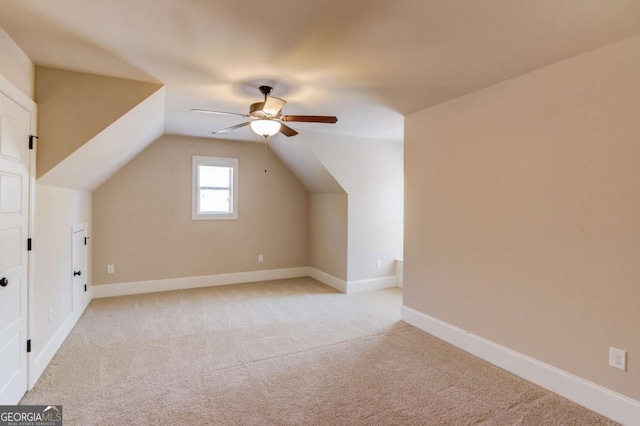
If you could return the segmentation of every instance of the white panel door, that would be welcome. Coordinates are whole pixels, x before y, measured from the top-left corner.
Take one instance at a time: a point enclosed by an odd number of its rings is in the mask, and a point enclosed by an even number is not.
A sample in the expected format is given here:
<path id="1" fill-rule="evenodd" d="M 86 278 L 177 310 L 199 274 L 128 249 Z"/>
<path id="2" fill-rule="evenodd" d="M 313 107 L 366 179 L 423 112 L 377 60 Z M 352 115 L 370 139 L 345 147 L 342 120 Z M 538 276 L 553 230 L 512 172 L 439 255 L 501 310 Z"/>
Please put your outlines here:
<path id="1" fill-rule="evenodd" d="M 29 186 L 29 159 L 28 140 L 30 125 L 30 113 L 0 92 L 0 405 L 12 405 L 17 403 L 27 390 L 27 356 L 26 352 L 27 330 L 27 306 L 28 255 L 27 251 Z"/>
<path id="2" fill-rule="evenodd" d="M 87 231 L 85 226 L 78 226 L 73 229 L 72 253 L 73 275 L 72 286 L 73 284 L 73 311 L 77 312 L 85 306 L 87 301 L 87 247 L 86 243 Z"/>

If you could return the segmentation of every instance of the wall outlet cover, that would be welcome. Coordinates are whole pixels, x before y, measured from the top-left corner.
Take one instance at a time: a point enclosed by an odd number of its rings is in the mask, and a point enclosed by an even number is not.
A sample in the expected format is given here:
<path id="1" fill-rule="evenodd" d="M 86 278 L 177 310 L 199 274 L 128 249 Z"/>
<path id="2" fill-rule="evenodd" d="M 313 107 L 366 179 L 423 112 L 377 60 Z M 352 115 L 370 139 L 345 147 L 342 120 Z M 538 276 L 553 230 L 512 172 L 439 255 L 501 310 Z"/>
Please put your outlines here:
<path id="1" fill-rule="evenodd" d="M 614 347 L 610 347 L 609 365 L 612 367 L 625 371 L 626 371 L 626 351 Z"/>

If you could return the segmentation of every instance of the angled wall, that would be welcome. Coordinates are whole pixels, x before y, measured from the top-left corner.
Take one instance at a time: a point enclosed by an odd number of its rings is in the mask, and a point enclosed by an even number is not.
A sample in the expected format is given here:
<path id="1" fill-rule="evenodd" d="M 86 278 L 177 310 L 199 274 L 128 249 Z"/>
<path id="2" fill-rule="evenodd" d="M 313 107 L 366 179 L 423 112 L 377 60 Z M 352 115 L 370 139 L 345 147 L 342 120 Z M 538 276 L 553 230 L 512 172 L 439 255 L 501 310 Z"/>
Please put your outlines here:
<path id="1" fill-rule="evenodd" d="M 313 151 L 311 144 L 305 142 L 305 135 L 302 134 L 295 137 L 286 137 L 279 135 L 269 141 L 269 146 L 296 176 L 300 180 L 310 193 L 323 194 L 345 194 L 344 190 L 336 180 L 334 176 L 330 173 Z"/>
<path id="2" fill-rule="evenodd" d="M 310 219 L 310 266 L 341 281 L 340 288 L 345 288 L 348 292 L 396 285 L 395 272 L 395 260 L 403 257 L 403 143 L 332 134 L 301 132 L 298 136 L 290 138 L 277 137 L 268 143 L 311 192 Z"/>
<path id="3" fill-rule="evenodd" d="M 354 289 L 360 284 L 373 284 L 383 286 L 395 285 L 395 259 L 402 258 L 403 248 L 403 143 L 339 135 L 329 135 L 307 132 L 302 134 L 300 143 L 309 145 L 318 159 L 346 192 L 348 196 L 348 210 L 347 229 L 348 240 L 347 281 Z"/>
<path id="4" fill-rule="evenodd" d="M 37 179 L 42 176 L 137 105 L 163 86 L 156 84 L 37 66 L 35 73 L 35 100 L 39 107 L 39 150 L 37 160 Z"/>
<path id="5" fill-rule="evenodd" d="M 348 256 L 347 250 L 348 244 L 348 197 L 344 190 L 313 151 L 312 144 L 306 143 L 303 135 L 289 138 L 279 135 L 269 141 L 269 145 L 273 151 L 295 175 L 310 193 L 309 216 L 309 266 L 342 282 L 340 288 L 346 288 Z"/>
<path id="6" fill-rule="evenodd" d="M 118 118 L 106 128 L 66 157 L 38 179 L 38 183 L 86 191 L 93 191 L 159 137 L 163 134 L 164 128 L 165 98 L 165 89 L 163 86 Z"/>

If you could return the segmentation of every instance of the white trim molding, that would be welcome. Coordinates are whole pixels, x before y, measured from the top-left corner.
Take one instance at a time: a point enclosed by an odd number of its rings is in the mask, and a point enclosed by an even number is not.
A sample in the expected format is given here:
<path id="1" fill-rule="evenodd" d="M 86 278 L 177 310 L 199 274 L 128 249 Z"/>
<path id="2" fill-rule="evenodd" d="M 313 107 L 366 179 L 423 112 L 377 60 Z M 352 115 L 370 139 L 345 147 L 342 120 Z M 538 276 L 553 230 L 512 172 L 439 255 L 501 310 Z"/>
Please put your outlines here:
<path id="1" fill-rule="evenodd" d="M 29 134 L 37 136 L 37 105 L 31 98 L 8 79 L 0 74 L 0 92 L 6 96 L 28 112 L 30 116 L 30 121 Z M 33 140 L 34 146 L 29 150 L 28 191 L 28 215 L 27 238 L 34 238 L 35 210 L 36 167 L 37 137 Z M 27 318 L 26 339 L 32 339 L 35 334 L 34 327 L 34 256 L 33 251 L 28 251 L 26 266 L 28 273 L 26 284 L 27 288 L 27 310 L 26 314 Z M 27 375 L 27 390 L 31 390 L 37 380 L 34 353 L 27 353 L 26 365 Z"/>
<path id="2" fill-rule="evenodd" d="M 308 267 L 308 276 L 336 289 L 341 292 L 349 294 L 359 292 L 388 288 L 397 286 L 397 280 L 395 275 L 355 281 L 346 281 L 312 267 Z"/>
<path id="3" fill-rule="evenodd" d="M 395 275 L 391 276 L 387 276 L 369 279 L 352 281 L 347 281 L 347 289 L 346 293 L 353 293 L 387 288 L 396 287 L 397 285 L 397 279 Z"/>
<path id="4" fill-rule="evenodd" d="M 346 281 L 312 267 L 298 267 L 294 268 L 256 271 L 213 275 L 176 278 L 109 284 L 93 285 L 93 298 L 100 298 L 148 293 L 215 286 L 302 277 L 309 276 L 343 293 L 352 293 L 393 287 L 397 285 L 396 276 L 391 276 L 355 281 Z"/>
<path id="5" fill-rule="evenodd" d="M 192 220 L 233 220 L 238 219 L 238 198 L 239 162 L 238 158 L 234 158 L 192 155 Z M 200 211 L 200 196 L 202 188 L 200 185 L 200 167 L 221 167 L 230 169 L 229 182 L 228 187 L 212 188 L 208 189 L 228 189 L 230 202 L 229 211 L 203 212 Z"/>
<path id="6" fill-rule="evenodd" d="M 640 402 L 569 373 L 476 335 L 411 308 L 402 306 L 401 319 L 405 322 L 512 373 L 600 414 L 628 426 L 640 425 Z"/>
<path id="7" fill-rule="evenodd" d="M 312 267 L 308 267 L 308 273 L 307 275 L 343 293 L 347 293 L 347 283 L 346 281 L 324 272 Z"/>
<path id="8" fill-rule="evenodd" d="M 215 286 L 273 280 L 303 277 L 308 276 L 308 267 L 299 267 L 297 268 L 279 269 L 223 274 L 152 280 L 111 284 L 93 285 L 93 298 L 100 298 L 148 293 Z"/>
<path id="9" fill-rule="evenodd" d="M 9 80 L 7 78 L 0 74 L 0 91 L 6 95 L 24 108 L 33 113 L 37 110 L 37 107 L 35 101 L 22 91 Z M 35 117 L 32 117 L 32 131 L 35 132 L 36 128 Z"/>

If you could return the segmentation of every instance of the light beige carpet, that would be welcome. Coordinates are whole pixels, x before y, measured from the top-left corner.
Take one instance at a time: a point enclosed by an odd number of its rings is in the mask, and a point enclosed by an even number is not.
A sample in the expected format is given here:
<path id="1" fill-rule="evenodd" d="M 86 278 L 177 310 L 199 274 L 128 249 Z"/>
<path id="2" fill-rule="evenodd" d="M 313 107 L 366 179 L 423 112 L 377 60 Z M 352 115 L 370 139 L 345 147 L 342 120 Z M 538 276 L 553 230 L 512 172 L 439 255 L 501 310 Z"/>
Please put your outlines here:
<path id="1" fill-rule="evenodd" d="M 22 404 L 63 404 L 66 425 L 517 425 L 583 425 L 615 423 L 489 364 L 400 321 L 401 289 L 392 289 L 348 295 L 341 294 L 309 278 L 93 300 L 33 390 L 23 398 Z"/>

